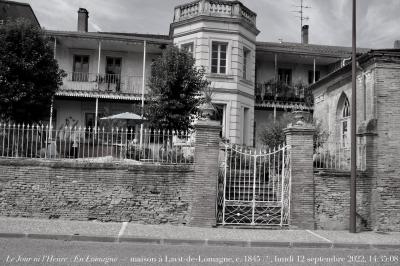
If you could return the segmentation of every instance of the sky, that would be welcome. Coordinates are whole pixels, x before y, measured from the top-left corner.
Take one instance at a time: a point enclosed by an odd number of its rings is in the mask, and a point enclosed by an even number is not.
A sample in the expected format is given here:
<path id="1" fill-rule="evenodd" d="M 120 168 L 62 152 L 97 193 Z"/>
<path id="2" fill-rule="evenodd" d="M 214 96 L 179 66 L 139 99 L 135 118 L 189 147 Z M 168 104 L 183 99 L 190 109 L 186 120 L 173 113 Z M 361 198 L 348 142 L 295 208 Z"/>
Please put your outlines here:
<path id="1" fill-rule="evenodd" d="M 53 30 L 76 30 L 77 24 L 77 11 L 80 7 L 85 8 L 89 11 L 89 31 L 104 31 L 161 34 L 169 34 L 169 25 L 172 21 L 174 8 L 177 5 L 194 1 L 192 0 L 15 0 L 30 3 L 42 27 Z M 357 46 L 367 48 L 393 48 L 394 40 L 400 40 L 400 0 L 357 0 Z M 305 10 L 305 15 L 311 18 L 303 23 L 310 25 L 309 43 L 320 44 L 346 46 L 351 46 L 351 26 L 352 0 L 304 0 L 305 4 L 312 7 Z M 281 41 L 288 42 L 301 42 L 300 20 L 295 12 L 300 4 L 300 0 L 241 0 L 246 6 L 257 13 L 257 26 L 260 31 L 256 41 L 277 42 Z"/>

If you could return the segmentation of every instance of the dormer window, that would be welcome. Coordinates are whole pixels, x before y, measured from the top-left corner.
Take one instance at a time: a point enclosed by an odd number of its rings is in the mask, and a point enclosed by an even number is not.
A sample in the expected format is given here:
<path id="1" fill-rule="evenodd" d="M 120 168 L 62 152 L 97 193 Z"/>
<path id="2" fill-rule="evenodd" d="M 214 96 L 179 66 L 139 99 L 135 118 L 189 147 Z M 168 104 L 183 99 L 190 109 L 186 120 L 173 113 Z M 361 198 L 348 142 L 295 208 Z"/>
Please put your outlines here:
<path id="1" fill-rule="evenodd" d="M 226 74 L 227 62 L 227 48 L 228 44 L 226 43 L 216 42 L 212 42 L 212 46 L 211 65 L 211 73 L 220 74 Z"/>

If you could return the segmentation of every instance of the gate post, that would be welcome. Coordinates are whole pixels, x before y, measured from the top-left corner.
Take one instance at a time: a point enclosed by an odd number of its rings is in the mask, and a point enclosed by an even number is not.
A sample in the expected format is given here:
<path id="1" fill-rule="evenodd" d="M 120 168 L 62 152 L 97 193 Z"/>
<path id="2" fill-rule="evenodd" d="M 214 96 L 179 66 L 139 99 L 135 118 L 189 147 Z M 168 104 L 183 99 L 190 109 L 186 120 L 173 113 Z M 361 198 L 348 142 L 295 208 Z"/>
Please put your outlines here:
<path id="1" fill-rule="evenodd" d="M 203 226 L 207 227 L 216 225 L 216 212 L 217 190 L 217 185 L 219 165 L 218 156 L 219 158 L 219 152 L 220 134 L 221 126 L 219 121 L 205 120 L 200 120 L 194 125 L 195 131 L 195 175 L 191 185 L 192 193 L 191 217 L 189 225 L 194 226 Z"/>
<path id="2" fill-rule="evenodd" d="M 314 229 L 315 225 L 314 202 L 315 191 L 314 190 L 313 161 L 313 135 L 316 129 L 311 125 L 300 121 L 295 124 L 289 126 L 284 131 L 286 138 L 286 142 L 291 148 L 290 152 L 291 174 L 291 188 L 290 211 L 290 227 L 294 229 Z"/>

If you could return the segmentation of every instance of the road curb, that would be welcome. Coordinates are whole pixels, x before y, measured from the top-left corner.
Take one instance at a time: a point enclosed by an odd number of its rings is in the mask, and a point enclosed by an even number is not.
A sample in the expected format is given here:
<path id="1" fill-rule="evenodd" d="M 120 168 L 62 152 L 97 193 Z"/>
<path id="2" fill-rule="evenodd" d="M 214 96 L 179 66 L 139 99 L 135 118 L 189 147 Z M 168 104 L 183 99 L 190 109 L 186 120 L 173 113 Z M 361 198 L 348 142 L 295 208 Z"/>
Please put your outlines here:
<path id="1" fill-rule="evenodd" d="M 106 236 L 86 235 L 41 234 L 13 233 L 0 233 L 0 238 L 22 238 L 39 240 L 40 239 L 71 241 L 86 241 L 97 242 L 120 243 L 128 243 L 166 245 L 181 245 L 214 246 L 250 247 L 257 247 L 261 248 L 266 247 L 308 248 L 326 248 L 349 249 L 396 249 L 400 250 L 400 244 L 377 244 L 355 243 L 349 243 L 341 242 L 335 243 L 313 242 L 308 242 L 270 241 L 261 241 L 225 240 L 177 239 L 170 238 L 168 239 L 161 238 L 131 237 Z"/>

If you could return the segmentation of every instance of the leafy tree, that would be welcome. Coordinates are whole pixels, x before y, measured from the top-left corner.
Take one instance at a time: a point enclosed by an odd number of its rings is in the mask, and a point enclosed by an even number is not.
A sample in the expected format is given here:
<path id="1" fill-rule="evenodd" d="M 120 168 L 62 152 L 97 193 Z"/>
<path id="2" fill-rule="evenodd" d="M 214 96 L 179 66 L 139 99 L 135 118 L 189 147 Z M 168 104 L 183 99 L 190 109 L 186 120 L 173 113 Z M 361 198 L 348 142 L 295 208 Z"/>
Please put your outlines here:
<path id="1" fill-rule="evenodd" d="M 41 29 L 22 19 L 14 21 L 9 21 L 0 27 L 0 120 L 18 122 L 37 122 L 45 118 L 49 115 L 51 100 L 57 89 L 62 83 L 62 79 L 64 72 L 60 70 L 56 61 L 53 56 L 53 50 L 48 40 Z"/>
<path id="2" fill-rule="evenodd" d="M 152 74 L 149 81 L 150 90 L 147 99 L 148 103 L 145 111 L 145 115 L 153 128 L 161 129 L 188 130 L 191 126 L 191 116 L 196 115 L 198 111 L 198 105 L 201 99 L 201 92 L 208 87 L 209 83 L 204 77 L 204 69 L 195 67 L 195 61 L 189 53 L 181 50 L 174 46 L 169 46 L 163 51 L 162 56 L 155 60 L 152 65 Z"/>
<path id="3" fill-rule="evenodd" d="M 292 114 L 286 112 L 280 119 L 271 125 L 265 128 L 260 132 L 259 137 L 262 144 L 271 148 L 277 147 L 284 144 L 286 140 L 286 137 L 283 131 L 287 128 L 289 124 L 295 122 Z M 312 124 L 315 129 L 313 136 L 314 150 L 315 150 L 327 139 L 329 134 L 323 127 L 320 121 L 313 119 L 311 114 L 306 118 L 306 122 Z"/>

